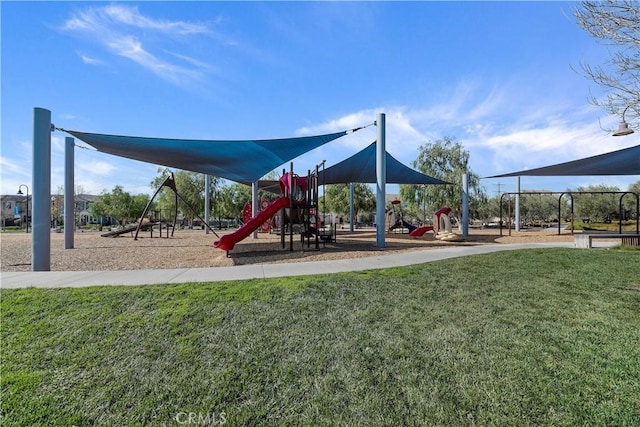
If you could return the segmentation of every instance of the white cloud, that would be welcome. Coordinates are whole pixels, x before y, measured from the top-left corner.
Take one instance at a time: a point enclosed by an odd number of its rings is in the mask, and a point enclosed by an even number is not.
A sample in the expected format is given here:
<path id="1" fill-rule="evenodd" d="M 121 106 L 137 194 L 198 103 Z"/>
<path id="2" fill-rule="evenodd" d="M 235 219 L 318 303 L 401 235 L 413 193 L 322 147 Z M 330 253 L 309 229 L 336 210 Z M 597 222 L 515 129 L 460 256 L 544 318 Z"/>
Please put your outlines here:
<path id="1" fill-rule="evenodd" d="M 21 161 L 18 159 L 11 159 L 3 155 L 0 158 L 0 169 L 1 173 L 0 178 L 0 190 L 1 194 L 16 194 L 19 186 L 26 183 L 31 189 L 31 165 L 30 161 Z"/>
<path id="2" fill-rule="evenodd" d="M 106 176 L 110 175 L 116 169 L 114 165 L 110 163 L 102 161 L 92 161 L 88 162 L 84 162 L 76 165 L 79 171 L 87 173 L 91 175 Z"/>
<path id="3" fill-rule="evenodd" d="M 131 7 L 119 5 L 110 5 L 98 10 L 98 14 L 109 18 L 115 22 L 143 29 L 151 29 L 169 33 L 184 34 L 196 34 L 209 32 L 209 30 L 205 25 L 180 21 L 157 20 L 143 16 L 139 11 L 137 7 Z"/>
<path id="4" fill-rule="evenodd" d="M 516 81 L 502 84 L 486 84 L 468 79 L 458 85 L 437 94 L 428 102 L 420 105 L 383 107 L 352 112 L 316 125 L 310 125 L 298 130 L 298 134 L 314 134 L 347 129 L 369 124 L 380 111 L 386 114 L 387 138 L 387 150 L 399 160 L 409 165 L 417 156 L 419 146 L 447 136 L 454 137 L 470 152 L 470 163 L 472 170 L 482 176 L 486 176 L 543 166 L 600 154 L 630 146 L 634 141 L 614 138 L 600 128 L 597 118 L 599 111 L 586 103 L 575 106 L 569 101 L 561 99 L 555 100 L 552 95 L 529 99 L 530 87 L 518 93 Z M 342 144 L 361 149 L 376 138 L 375 127 L 364 139 L 341 140 Z"/>
<path id="5" fill-rule="evenodd" d="M 144 49 L 141 42 L 136 38 L 132 36 L 124 36 L 119 38 L 114 38 L 106 44 L 110 52 L 116 55 L 128 58 L 162 78 L 177 84 L 181 82 L 186 78 L 193 79 L 198 79 L 202 74 L 200 70 L 196 69 L 189 69 L 159 58 Z"/>
<path id="6" fill-rule="evenodd" d="M 15 161 L 4 156 L 0 156 L 0 166 L 2 166 L 3 173 L 20 174 L 24 174 L 26 169 L 24 164 Z"/>
<path id="7" fill-rule="evenodd" d="M 101 60 L 97 59 L 81 53 L 78 53 L 78 54 L 83 62 L 90 65 L 94 65 L 98 66 L 105 65 L 105 62 Z"/>
<path id="8" fill-rule="evenodd" d="M 65 142 L 64 138 L 56 135 L 52 135 L 51 140 L 51 152 L 54 153 L 64 153 L 65 147 Z"/>
<path id="9" fill-rule="evenodd" d="M 156 40 L 163 35 L 170 37 L 173 42 L 183 43 L 188 40 L 183 37 L 210 33 L 209 28 L 205 24 L 155 19 L 142 15 L 137 8 L 125 5 L 112 5 L 103 7 L 91 7 L 77 13 L 66 21 L 60 28 L 64 31 L 76 34 L 84 40 L 88 39 L 111 54 L 126 58 L 152 72 L 161 78 L 177 85 L 182 85 L 201 78 L 211 67 L 204 62 L 188 56 L 172 54 L 163 49 L 155 48 L 156 44 L 150 40 Z M 105 65 L 104 61 L 96 59 L 94 54 L 78 53 L 83 62 L 90 65 Z"/>

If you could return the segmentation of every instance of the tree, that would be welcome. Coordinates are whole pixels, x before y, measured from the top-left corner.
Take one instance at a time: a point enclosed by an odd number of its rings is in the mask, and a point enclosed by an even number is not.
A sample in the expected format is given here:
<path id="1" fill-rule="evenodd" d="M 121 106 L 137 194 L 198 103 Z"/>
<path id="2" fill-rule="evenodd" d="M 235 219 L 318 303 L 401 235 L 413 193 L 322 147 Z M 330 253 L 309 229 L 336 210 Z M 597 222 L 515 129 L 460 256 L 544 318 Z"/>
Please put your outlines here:
<path id="1" fill-rule="evenodd" d="M 500 215 L 500 196 L 495 196 L 491 198 L 484 196 L 483 198 L 477 201 L 475 208 L 473 212 L 472 218 L 478 219 L 485 223 L 492 222 L 494 218 L 499 217 Z"/>
<path id="2" fill-rule="evenodd" d="M 90 208 L 92 216 L 114 217 L 122 224 L 132 221 L 137 219 L 144 209 L 149 200 L 149 196 L 145 194 L 140 194 L 134 197 L 129 193 L 124 191 L 122 187 L 117 185 L 111 192 L 102 191 L 100 200 L 92 204 Z"/>
<path id="3" fill-rule="evenodd" d="M 613 216 L 617 217 L 619 210 L 619 201 L 621 194 L 574 194 L 573 198 L 575 203 L 574 212 L 577 218 L 589 219 L 591 221 L 603 222 Z M 597 185 L 591 185 L 587 187 L 578 187 L 576 192 L 592 192 L 596 193 L 605 192 L 620 192 L 619 188 L 615 186 Z"/>
<path id="4" fill-rule="evenodd" d="M 242 211 L 245 204 L 252 199 L 251 187 L 243 184 L 233 183 L 233 184 L 225 186 L 221 189 L 215 202 L 216 215 L 220 217 L 231 218 L 238 218 L 242 216 Z"/>
<path id="5" fill-rule="evenodd" d="M 458 219 L 458 223 L 461 224 L 462 198 L 462 177 L 464 173 L 468 174 L 469 193 L 471 198 L 470 205 L 484 198 L 484 194 L 479 185 L 479 176 L 469 169 L 469 154 L 455 138 L 445 136 L 444 138 L 420 147 L 418 157 L 413 163 L 413 167 L 425 174 L 444 181 L 452 183 L 452 185 L 428 185 L 425 190 L 422 185 L 413 185 L 401 184 L 400 189 L 401 198 L 408 202 L 410 206 L 423 206 L 423 197 L 426 197 L 426 207 L 430 212 L 434 212 L 440 208 L 446 206 L 450 207 L 454 216 Z"/>
<path id="6" fill-rule="evenodd" d="M 248 185 L 239 183 L 231 183 L 233 184 L 223 186 L 217 194 L 214 203 L 214 207 L 215 215 L 221 218 L 237 218 L 242 216 L 242 211 L 246 203 L 252 201 L 252 187 Z M 278 197 L 280 194 L 260 189 L 258 192 L 258 200 L 267 200 L 271 201 Z M 276 181 L 279 177 L 270 175 L 265 179 Z"/>
<path id="7" fill-rule="evenodd" d="M 624 199 L 624 208 L 629 211 L 631 218 L 635 219 L 640 212 L 637 212 L 637 207 L 636 198 L 631 195 L 626 195 Z M 632 192 L 639 196 L 640 196 L 640 181 L 638 181 L 630 185 L 627 191 Z"/>
<path id="8" fill-rule="evenodd" d="M 348 216 L 350 209 L 350 184 L 333 184 L 325 186 L 324 194 L 319 201 L 319 207 L 322 212 L 323 206 L 331 212 L 338 214 Z M 372 190 L 367 184 L 359 183 L 354 183 L 354 216 L 357 220 L 359 212 L 370 212 L 375 210 L 376 202 L 376 198 Z"/>
<path id="9" fill-rule="evenodd" d="M 205 203 L 205 175 L 198 173 L 180 170 L 174 173 L 176 188 L 179 195 L 178 202 L 178 212 L 191 223 L 196 216 L 204 217 Z M 175 209 L 175 197 L 173 191 L 166 187 L 159 193 L 157 206 L 163 216 L 167 216 L 166 212 L 170 212 L 172 216 Z M 151 186 L 157 188 L 166 178 L 172 172 L 166 168 L 159 168 L 158 171 L 161 174 L 152 180 Z M 215 200 L 219 190 L 221 180 L 216 177 L 211 177 L 211 202 L 215 205 Z"/>
<path id="10" fill-rule="evenodd" d="M 626 108 L 630 107 L 625 116 L 625 121 L 640 123 L 640 8 L 636 0 L 605 0 L 603 1 L 584 1 L 573 11 L 579 26 L 593 36 L 607 44 L 616 47 L 612 53 L 611 59 L 603 65 L 591 66 L 587 64 L 580 64 L 587 77 L 608 91 L 606 99 L 592 97 L 591 102 L 595 105 L 606 108 L 610 113 L 621 115 Z"/>
<path id="11" fill-rule="evenodd" d="M 558 195 L 546 194 L 535 194 L 543 191 L 538 191 L 532 190 L 528 195 L 526 191 L 521 193 L 520 200 L 520 214 L 521 220 L 527 223 L 531 223 L 555 221 L 562 221 L 562 218 L 558 218 Z M 566 210 L 560 213 L 566 215 Z"/>
<path id="12" fill-rule="evenodd" d="M 64 186 L 57 186 L 57 194 L 51 195 L 51 208 L 52 226 L 57 226 L 61 222 L 62 218 L 63 207 L 64 201 Z"/>

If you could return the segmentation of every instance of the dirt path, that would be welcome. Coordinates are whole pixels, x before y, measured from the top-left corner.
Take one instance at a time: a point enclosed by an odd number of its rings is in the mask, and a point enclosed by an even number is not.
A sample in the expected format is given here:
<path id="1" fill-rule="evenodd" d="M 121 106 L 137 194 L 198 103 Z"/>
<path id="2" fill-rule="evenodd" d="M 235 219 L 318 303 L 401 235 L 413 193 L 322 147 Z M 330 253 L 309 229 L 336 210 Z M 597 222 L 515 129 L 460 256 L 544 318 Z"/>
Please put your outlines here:
<path id="1" fill-rule="evenodd" d="M 320 244 L 317 251 L 314 245 L 302 247 L 299 235 L 293 237 L 294 244 L 293 251 L 289 251 L 289 235 L 283 250 L 279 235 L 259 234 L 257 239 L 248 238 L 237 244 L 228 257 L 225 251 L 212 248 L 212 244 L 217 238 L 212 234 L 207 235 L 203 230 L 177 230 L 172 238 L 158 238 L 156 233 L 152 239 L 148 232 L 142 233 L 136 241 L 129 234 L 114 238 L 101 237 L 99 232 L 76 232 L 74 240 L 74 249 L 64 250 L 64 235 L 60 233 L 51 233 L 51 271 L 116 270 L 182 268 L 226 266 L 253 264 L 341 259 L 381 255 L 375 245 L 376 237 L 375 229 L 362 229 L 351 233 L 339 230 L 335 243 Z M 503 230 L 504 236 L 500 236 L 498 230 L 471 229 L 468 238 L 460 242 L 442 242 L 433 238 L 433 233 L 427 233 L 424 237 L 413 238 L 405 234 L 387 233 L 385 253 L 394 253 L 425 250 L 432 250 L 453 245 L 473 245 L 530 242 L 572 241 L 573 237 L 568 232 L 558 236 L 557 231 L 538 231 L 512 232 L 512 236 L 507 236 L 508 230 Z M 0 233 L 0 271 L 31 271 L 31 234 L 21 233 Z"/>

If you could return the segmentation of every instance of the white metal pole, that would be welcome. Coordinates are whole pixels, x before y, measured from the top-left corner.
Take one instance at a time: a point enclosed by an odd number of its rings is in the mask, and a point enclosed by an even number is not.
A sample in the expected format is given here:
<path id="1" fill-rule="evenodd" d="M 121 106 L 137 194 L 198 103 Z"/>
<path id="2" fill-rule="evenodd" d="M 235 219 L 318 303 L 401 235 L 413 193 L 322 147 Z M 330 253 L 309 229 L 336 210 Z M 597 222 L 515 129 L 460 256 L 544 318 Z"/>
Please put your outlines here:
<path id="1" fill-rule="evenodd" d="M 385 226 L 386 180 L 386 122 L 384 113 L 379 113 L 376 120 L 377 130 L 376 159 L 376 210 L 376 245 L 378 249 L 385 249 Z"/>
<path id="2" fill-rule="evenodd" d="M 50 229 L 51 209 L 51 203 L 50 199 L 51 191 L 51 111 L 35 107 L 33 115 L 33 153 L 32 202 L 32 271 L 50 271 L 50 249 L 51 233 Z"/>
<path id="3" fill-rule="evenodd" d="M 65 137 L 65 174 L 64 197 L 64 245 L 65 249 L 74 249 L 75 216 L 74 177 L 74 138 L 70 137 Z"/>

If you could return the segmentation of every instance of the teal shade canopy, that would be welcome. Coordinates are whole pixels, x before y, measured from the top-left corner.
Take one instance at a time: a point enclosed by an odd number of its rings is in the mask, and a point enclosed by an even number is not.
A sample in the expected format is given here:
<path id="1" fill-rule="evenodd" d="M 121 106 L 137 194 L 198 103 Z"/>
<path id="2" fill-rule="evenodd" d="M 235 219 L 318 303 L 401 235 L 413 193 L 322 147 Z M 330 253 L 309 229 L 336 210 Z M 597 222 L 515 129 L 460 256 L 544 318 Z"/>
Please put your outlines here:
<path id="1" fill-rule="evenodd" d="M 587 176 L 632 175 L 640 175 L 640 145 L 586 158 L 552 165 L 543 167 L 487 177 L 487 178 L 493 178 L 523 176 Z"/>
<path id="2" fill-rule="evenodd" d="M 369 146 L 350 157 L 320 172 L 318 181 L 320 185 L 343 183 L 377 183 L 376 170 L 376 142 L 372 142 Z M 450 183 L 428 176 L 408 167 L 396 159 L 386 151 L 386 182 L 390 184 L 450 184 Z"/>
<path id="3" fill-rule="evenodd" d="M 238 182 L 254 182 L 279 166 L 299 156 L 324 144 L 346 135 L 347 131 L 315 136 L 277 139 L 251 140 L 205 140 L 173 139 L 97 134 L 61 129 L 102 152 L 126 158 L 174 168 L 216 176 Z"/>

